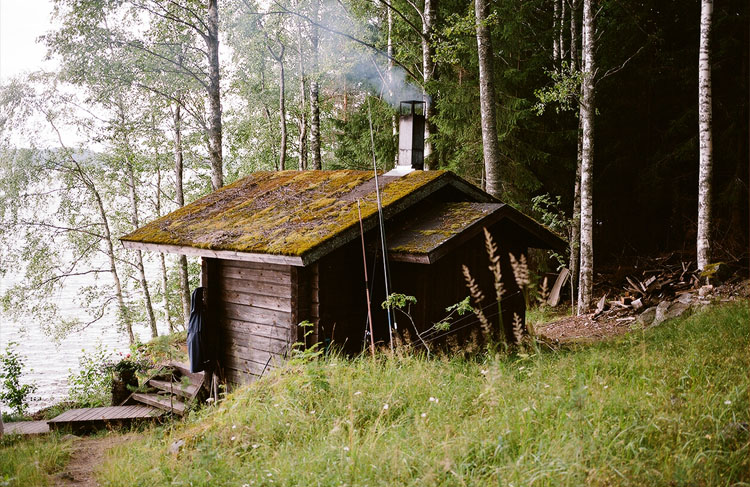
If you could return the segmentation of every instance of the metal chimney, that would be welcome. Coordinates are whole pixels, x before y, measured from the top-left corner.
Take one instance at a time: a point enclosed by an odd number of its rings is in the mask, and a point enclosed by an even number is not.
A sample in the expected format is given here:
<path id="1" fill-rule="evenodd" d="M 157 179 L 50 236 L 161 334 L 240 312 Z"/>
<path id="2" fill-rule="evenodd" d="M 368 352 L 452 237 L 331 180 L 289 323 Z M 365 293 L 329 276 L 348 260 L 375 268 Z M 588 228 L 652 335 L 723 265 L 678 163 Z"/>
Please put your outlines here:
<path id="1" fill-rule="evenodd" d="M 400 102 L 399 109 L 400 114 L 398 167 L 419 170 L 424 170 L 424 129 L 425 125 L 424 106 L 424 101 L 420 100 L 407 100 Z"/>

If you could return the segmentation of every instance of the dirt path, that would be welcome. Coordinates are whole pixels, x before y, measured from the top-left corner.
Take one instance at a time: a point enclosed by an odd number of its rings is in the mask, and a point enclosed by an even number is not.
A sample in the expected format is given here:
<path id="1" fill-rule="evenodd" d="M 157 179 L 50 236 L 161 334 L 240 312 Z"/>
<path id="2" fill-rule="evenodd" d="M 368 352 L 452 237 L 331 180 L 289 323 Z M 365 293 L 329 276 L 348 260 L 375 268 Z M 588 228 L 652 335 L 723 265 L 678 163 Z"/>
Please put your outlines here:
<path id="1" fill-rule="evenodd" d="M 102 462 L 107 451 L 112 447 L 135 439 L 138 435 L 134 434 L 118 435 L 111 434 L 105 437 L 89 438 L 85 437 L 74 440 L 70 460 L 68 464 L 63 471 L 53 476 L 51 480 L 53 485 L 63 487 L 94 487 L 98 485 L 94 473 Z"/>

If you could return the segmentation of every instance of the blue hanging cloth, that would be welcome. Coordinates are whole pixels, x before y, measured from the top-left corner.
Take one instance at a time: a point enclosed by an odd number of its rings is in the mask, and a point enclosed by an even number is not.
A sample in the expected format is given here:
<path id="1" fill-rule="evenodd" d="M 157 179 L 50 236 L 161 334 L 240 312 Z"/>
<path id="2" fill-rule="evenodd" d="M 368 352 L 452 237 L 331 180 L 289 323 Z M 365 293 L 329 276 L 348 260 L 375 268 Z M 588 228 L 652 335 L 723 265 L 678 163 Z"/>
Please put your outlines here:
<path id="1" fill-rule="evenodd" d="M 193 373 L 205 370 L 209 360 L 208 345 L 205 334 L 204 325 L 205 318 L 204 313 L 204 287 L 198 287 L 193 292 L 191 298 L 191 311 L 188 328 L 187 341 L 187 345 L 190 364 L 190 369 Z"/>

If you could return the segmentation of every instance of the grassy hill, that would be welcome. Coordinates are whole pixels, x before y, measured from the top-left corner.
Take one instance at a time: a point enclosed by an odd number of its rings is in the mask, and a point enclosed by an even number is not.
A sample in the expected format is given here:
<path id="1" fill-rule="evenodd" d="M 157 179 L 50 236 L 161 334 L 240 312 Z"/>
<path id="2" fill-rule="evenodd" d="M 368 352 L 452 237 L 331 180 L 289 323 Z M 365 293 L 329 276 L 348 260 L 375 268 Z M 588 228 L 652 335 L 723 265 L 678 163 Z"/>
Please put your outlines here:
<path id="1" fill-rule="evenodd" d="M 186 420 L 147 430 L 137 439 L 111 448 L 97 474 L 101 485 L 130 486 L 415 485 L 607 486 L 611 485 L 690 486 L 747 485 L 750 481 L 750 405 L 748 398 L 750 359 L 750 308 L 747 301 L 720 306 L 643 331 L 635 331 L 614 341 L 522 356 L 485 355 L 436 359 L 410 356 L 346 359 L 336 356 L 296 362 L 249 387 L 234 391 L 222 404 L 192 413 Z M 70 441 L 55 435 L 30 441 L 8 438 L 0 440 L 0 485 L 39 485 L 56 478 L 46 476 L 63 468 L 70 451 Z M 171 445 L 180 445 L 178 454 L 169 450 Z"/>
<path id="2" fill-rule="evenodd" d="M 99 475 L 103 485 L 518 485 L 727 485 L 750 481 L 749 411 L 748 390 L 750 315 L 747 302 L 719 307 L 645 331 L 638 331 L 612 342 L 526 356 L 487 356 L 431 360 L 412 356 L 347 359 L 336 356 L 291 366 L 231 395 L 221 405 L 194 413 L 185 423 L 151 432 L 144 441 L 112 449 Z M 176 455 L 168 450 L 174 442 L 185 442 Z"/>

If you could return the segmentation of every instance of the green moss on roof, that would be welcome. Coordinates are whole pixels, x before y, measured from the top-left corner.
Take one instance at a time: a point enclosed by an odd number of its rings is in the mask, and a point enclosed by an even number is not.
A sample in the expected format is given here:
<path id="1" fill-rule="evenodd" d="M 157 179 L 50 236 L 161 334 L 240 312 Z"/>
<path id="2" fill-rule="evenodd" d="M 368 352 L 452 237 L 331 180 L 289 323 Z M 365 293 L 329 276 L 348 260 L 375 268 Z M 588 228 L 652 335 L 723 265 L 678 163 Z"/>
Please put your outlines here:
<path id="1" fill-rule="evenodd" d="M 390 252 L 422 255 L 426 255 L 436 249 L 480 220 L 496 211 L 505 205 L 497 203 L 449 202 L 436 205 L 426 212 L 419 215 L 418 220 L 414 221 L 407 219 L 389 232 L 388 248 Z"/>
<path id="2" fill-rule="evenodd" d="M 125 241 L 195 247 L 216 250 L 301 256 L 347 229 L 358 224 L 357 200 L 352 193 L 360 199 L 363 219 L 378 211 L 374 184 L 365 185 L 374 178 L 373 172 L 342 170 L 338 171 L 305 171 L 257 172 L 148 224 L 123 237 Z M 446 171 L 416 171 L 396 179 L 388 179 L 381 192 L 384 209 L 395 204 L 415 191 L 447 175 Z"/>

